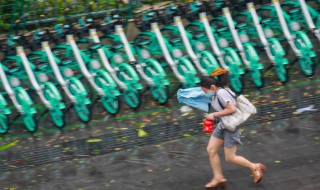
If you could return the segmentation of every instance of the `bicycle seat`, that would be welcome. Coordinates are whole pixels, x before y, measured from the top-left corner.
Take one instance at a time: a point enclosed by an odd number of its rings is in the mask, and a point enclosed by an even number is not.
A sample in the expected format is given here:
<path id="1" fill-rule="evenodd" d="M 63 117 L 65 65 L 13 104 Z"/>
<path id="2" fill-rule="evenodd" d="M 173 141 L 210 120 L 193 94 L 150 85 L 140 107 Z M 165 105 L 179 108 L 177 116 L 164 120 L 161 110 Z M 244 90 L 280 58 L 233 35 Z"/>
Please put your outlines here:
<path id="1" fill-rule="evenodd" d="M 263 24 L 267 24 L 271 22 L 273 20 L 270 18 L 264 18 L 266 19 L 262 19 L 261 22 Z"/>
<path id="2" fill-rule="evenodd" d="M 239 22 L 236 26 L 236 28 L 241 29 L 245 28 L 248 24 L 244 22 Z"/>
<path id="3" fill-rule="evenodd" d="M 179 36 L 174 36 L 169 40 L 174 43 L 179 42 L 181 41 L 181 37 Z"/>
<path id="4" fill-rule="evenodd" d="M 150 40 L 149 39 L 139 38 L 137 40 L 137 44 L 140 46 L 146 45 L 150 44 Z"/>
<path id="5" fill-rule="evenodd" d="M 48 67 L 48 66 L 47 62 L 44 62 L 40 60 L 36 60 L 31 63 L 35 63 L 33 64 L 35 65 L 37 70 L 41 70 L 47 67 Z"/>
<path id="6" fill-rule="evenodd" d="M 290 9 L 289 12 L 289 14 L 295 14 L 300 12 L 302 11 L 297 8 L 293 8 L 295 9 Z"/>
<path id="7" fill-rule="evenodd" d="M 6 68 L 8 68 L 8 72 L 11 73 L 13 73 L 18 72 L 23 70 L 23 68 L 19 66 L 10 65 Z"/>
<path id="8" fill-rule="evenodd" d="M 201 31 L 195 31 L 197 30 L 193 31 L 192 30 L 192 35 L 197 38 L 199 38 L 205 36 L 205 33 Z"/>
<path id="9" fill-rule="evenodd" d="M 65 55 L 62 55 L 58 57 L 61 59 L 60 65 L 67 65 L 73 62 L 73 59 L 66 57 Z"/>
<path id="10" fill-rule="evenodd" d="M 227 27 L 219 27 L 218 29 L 217 27 L 217 32 L 221 33 L 229 30 L 228 29 Z"/>
<path id="11" fill-rule="evenodd" d="M 112 44 L 112 48 L 115 49 L 119 49 L 123 47 L 123 44 L 120 42 L 113 42 Z"/>
<path id="12" fill-rule="evenodd" d="M 88 48 L 91 50 L 96 50 L 102 47 L 102 44 L 100 43 L 93 43 L 89 44 Z"/>

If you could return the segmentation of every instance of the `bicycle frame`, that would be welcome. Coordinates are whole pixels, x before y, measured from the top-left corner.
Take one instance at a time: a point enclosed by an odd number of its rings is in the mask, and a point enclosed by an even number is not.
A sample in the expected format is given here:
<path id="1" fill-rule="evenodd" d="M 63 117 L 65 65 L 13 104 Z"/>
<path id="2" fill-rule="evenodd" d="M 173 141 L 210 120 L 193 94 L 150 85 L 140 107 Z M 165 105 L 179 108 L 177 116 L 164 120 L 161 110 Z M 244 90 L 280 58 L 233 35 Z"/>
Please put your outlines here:
<path id="1" fill-rule="evenodd" d="M 34 104 L 28 93 L 21 86 L 18 78 L 10 75 L 10 78 L 7 77 L 6 72 L 11 73 L 0 61 L 0 77 L 4 88 L 11 100 L 13 104 L 18 111 L 22 116 L 24 121 L 25 126 L 29 132 L 35 132 L 36 130 L 36 124 L 33 118 L 33 115 L 37 113 L 36 109 L 34 108 Z M 13 86 L 9 83 L 9 79 L 10 80 Z M 8 110 L 4 112 L 8 114 Z"/>
<path id="2" fill-rule="evenodd" d="M 100 61 L 90 58 L 92 57 L 87 55 L 82 51 L 80 51 L 72 35 L 67 35 L 67 42 L 70 48 L 67 48 L 67 53 L 70 57 L 71 55 L 70 49 L 71 50 L 76 59 L 76 60 L 81 71 L 84 76 L 89 82 L 94 89 L 98 94 L 104 107 L 110 114 L 114 114 L 118 113 L 119 109 L 119 102 L 118 97 L 120 93 L 116 88 L 116 84 L 114 81 L 105 70 L 100 69 Z"/>
<path id="3" fill-rule="evenodd" d="M 53 84 L 45 79 L 42 80 L 41 77 L 47 76 L 43 73 L 42 73 L 35 75 L 32 67 L 34 67 L 31 62 L 29 62 L 22 46 L 18 47 L 17 48 L 17 53 L 26 72 L 28 76 L 29 80 L 35 91 L 36 91 L 42 102 L 46 107 L 49 111 L 53 120 L 54 124 L 58 127 L 63 127 L 64 125 L 63 115 L 64 115 L 62 111 L 65 107 L 65 105 L 63 102 L 61 94 Z"/>
<path id="4" fill-rule="evenodd" d="M 247 68 L 249 68 L 249 69 L 251 73 L 251 77 L 254 83 L 257 87 L 262 87 L 263 85 L 261 70 L 265 67 L 259 62 L 260 58 L 256 51 L 252 45 L 249 41 L 249 40 L 245 41 L 241 40 L 239 36 L 238 32 L 235 27 L 235 25 L 230 13 L 229 8 L 223 8 L 224 15 L 226 19 L 234 41 L 237 47 L 237 48 L 240 52 L 241 57 Z M 247 34 L 243 33 L 243 35 L 247 36 L 247 38 L 248 38 Z M 245 32 L 243 29 L 241 32 Z"/>
<path id="5" fill-rule="evenodd" d="M 240 79 L 240 75 L 244 74 L 244 70 L 238 67 L 242 65 L 242 63 L 238 55 L 233 48 L 229 47 L 223 47 L 223 48 L 218 45 L 219 40 L 226 40 L 221 38 L 219 39 L 215 33 L 215 29 L 209 25 L 209 22 L 207 18 L 206 13 L 200 13 L 200 18 L 202 25 L 199 25 L 199 28 L 203 28 L 201 29 L 205 31 L 207 37 L 208 37 L 211 47 L 213 51 L 216 55 L 217 56 L 221 66 L 225 69 L 229 70 L 230 71 L 229 76 L 231 85 L 233 89 L 237 92 L 241 92 L 243 86 Z"/>
<path id="6" fill-rule="evenodd" d="M 267 10 L 265 11 L 275 12 L 277 15 L 283 32 L 288 42 L 295 54 L 298 58 L 301 68 L 302 72 L 307 76 L 310 76 L 314 74 L 313 70 L 314 68 L 314 64 L 312 60 L 312 58 L 316 56 L 315 52 L 313 51 L 312 50 L 313 46 L 310 40 L 306 34 L 298 28 L 297 27 L 293 28 L 293 25 L 297 25 L 297 23 L 292 22 L 290 19 L 289 15 L 286 14 L 281 8 L 280 4 L 278 0 L 274 0 L 273 3 L 274 7 L 268 6 L 261 6 L 260 8 L 262 11 Z M 289 22 L 291 27 L 289 29 L 287 22 Z"/>
<path id="7" fill-rule="evenodd" d="M 260 40 L 263 45 L 268 57 L 273 64 L 276 68 L 276 72 L 281 82 L 286 82 L 287 80 L 287 73 L 285 68 L 284 65 L 286 65 L 290 62 L 283 56 L 285 56 L 285 52 L 277 38 L 271 37 L 267 39 L 263 28 L 260 24 L 260 22 L 254 6 L 252 2 L 247 4 L 249 14 L 247 14 L 247 17 L 251 17 L 248 19 L 252 20 L 258 34 L 258 36 Z"/>
<path id="8" fill-rule="evenodd" d="M 128 56 L 130 63 L 134 63 L 136 68 L 140 75 L 147 83 L 150 87 L 151 92 L 153 96 L 159 103 L 163 103 L 167 102 L 168 97 L 167 96 L 167 85 L 169 85 L 169 80 L 165 78 L 167 76 L 164 70 L 158 62 L 154 59 L 149 58 L 144 60 L 140 58 L 138 63 L 136 59 L 135 58 L 133 52 L 133 50 L 128 41 L 123 30 L 122 26 L 118 25 L 117 25 L 115 31 L 116 29 L 116 33 L 120 38 L 124 46 L 127 57 Z"/>
<path id="9" fill-rule="evenodd" d="M 195 65 L 198 69 L 202 75 L 208 75 L 214 70 L 219 67 L 220 67 L 217 62 L 213 55 L 208 51 L 204 49 L 203 50 L 199 50 L 195 47 L 197 42 L 193 39 L 192 34 L 186 31 L 184 27 L 180 17 L 175 17 L 174 19 L 177 27 L 179 31 L 184 44 L 189 55 L 192 60 L 195 64 Z M 202 59 L 206 58 L 206 64 L 205 61 L 202 60 Z"/>
<path id="10" fill-rule="evenodd" d="M 110 51 L 107 46 L 102 45 L 98 36 L 95 29 L 89 29 L 90 37 L 93 42 L 99 45 L 97 49 L 98 55 L 102 61 L 103 65 L 107 71 L 111 74 L 116 82 L 120 87 L 123 91 L 123 96 L 125 100 L 129 107 L 135 109 L 139 107 L 141 103 L 140 98 L 140 90 L 143 89 L 143 85 L 140 82 L 140 78 L 132 66 L 124 62 L 121 55 L 115 53 Z M 120 62 L 117 62 L 115 59 L 116 56 L 120 56 Z M 111 64 L 109 61 L 110 58 Z"/>
<path id="11" fill-rule="evenodd" d="M 88 94 L 87 91 L 81 82 L 75 77 L 70 72 L 71 76 L 67 77 L 67 76 L 64 77 L 61 73 L 60 69 L 63 71 L 67 71 L 64 69 L 71 69 L 69 68 L 63 68 L 63 66 L 62 65 L 58 66 L 58 63 L 61 63 L 61 60 L 60 60 L 53 54 L 48 42 L 42 42 L 42 48 L 44 52 L 45 52 L 49 63 L 52 69 L 56 79 L 64 91 L 67 96 L 71 101 L 76 108 L 79 108 L 79 110 L 76 109 L 76 112 L 79 117 L 82 121 L 87 122 L 90 120 L 90 114 L 88 109 L 87 111 L 86 105 L 91 104 L 91 100 L 88 98 Z M 71 91 L 78 92 L 74 94 Z"/>
<path id="12" fill-rule="evenodd" d="M 174 60 L 169 51 L 170 48 L 171 52 L 175 51 L 174 50 L 165 39 L 162 35 L 160 31 L 159 27 L 157 23 L 151 23 L 151 27 L 154 33 L 162 51 L 167 62 L 170 66 L 174 73 L 177 77 L 181 83 L 183 83 L 184 87 L 188 88 L 189 87 L 194 87 L 200 80 L 197 76 L 197 72 L 189 60 L 184 57 L 176 57 Z M 176 65 L 177 63 L 180 70 L 180 73 L 179 71 Z M 178 65 L 181 64 L 183 65 Z"/>

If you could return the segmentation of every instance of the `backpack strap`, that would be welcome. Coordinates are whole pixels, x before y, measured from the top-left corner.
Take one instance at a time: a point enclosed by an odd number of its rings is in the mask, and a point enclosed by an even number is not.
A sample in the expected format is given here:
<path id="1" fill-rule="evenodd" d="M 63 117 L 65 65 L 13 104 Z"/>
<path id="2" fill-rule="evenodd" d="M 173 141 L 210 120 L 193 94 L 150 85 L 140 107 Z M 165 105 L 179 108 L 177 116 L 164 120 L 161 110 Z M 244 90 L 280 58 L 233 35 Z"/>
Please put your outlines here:
<path id="1" fill-rule="evenodd" d="M 218 100 L 218 102 L 221 108 L 224 109 L 224 108 L 221 103 L 218 95 L 217 94 L 220 89 L 218 89 L 216 93 L 216 97 Z"/>
<path id="2" fill-rule="evenodd" d="M 236 102 L 237 100 L 237 96 L 233 95 L 229 90 L 223 87 L 220 88 L 222 88 L 228 92 L 235 100 Z M 220 89 L 218 89 L 216 93 L 216 96 L 218 100 L 218 102 L 221 108 L 224 109 L 224 108 L 221 103 L 218 95 L 217 94 Z"/>
<path id="3" fill-rule="evenodd" d="M 238 96 L 233 95 L 228 89 L 224 88 L 222 89 L 225 89 L 236 101 L 237 97 Z"/>

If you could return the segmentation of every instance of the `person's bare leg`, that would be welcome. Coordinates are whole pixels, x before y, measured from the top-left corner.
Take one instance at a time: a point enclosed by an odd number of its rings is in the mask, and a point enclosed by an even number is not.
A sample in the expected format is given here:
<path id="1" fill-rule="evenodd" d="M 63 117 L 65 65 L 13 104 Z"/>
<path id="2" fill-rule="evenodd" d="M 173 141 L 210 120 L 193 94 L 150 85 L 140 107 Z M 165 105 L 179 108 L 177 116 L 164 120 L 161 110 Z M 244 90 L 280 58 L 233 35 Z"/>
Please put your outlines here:
<path id="1" fill-rule="evenodd" d="M 241 156 L 236 155 L 237 147 L 238 146 L 234 146 L 230 147 L 225 147 L 224 149 L 225 155 L 225 159 L 226 161 L 240 166 L 250 168 L 248 169 L 253 169 L 255 168 L 255 164 L 251 162 L 245 158 Z"/>
<path id="2" fill-rule="evenodd" d="M 234 147 L 226 147 L 224 148 L 225 154 L 225 159 L 226 161 L 240 166 L 249 168 L 251 171 L 254 177 L 254 181 L 255 183 L 259 183 L 262 180 L 263 176 L 262 170 L 266 170 L 266 166 L 262 164 L 258 163 L 253 163 L 241 156 L 236 155 L 237 146 L 232 146 Z"/>
<path id="3" fill-rule="evenodd" d="M 207 184 L 206 183 L 206 187 L 210 187 L 214 186 L 221 181 L 225 179 L 224 178 L 221 167 L 220 158 L 218 154 L 218 152 L 220 148 L 224 141 L 213 136 L 211 136 L 207 147 L 207 151 L 208 153 L 211 166 L 213 173 L 213 177 L 211 181 Z"/>

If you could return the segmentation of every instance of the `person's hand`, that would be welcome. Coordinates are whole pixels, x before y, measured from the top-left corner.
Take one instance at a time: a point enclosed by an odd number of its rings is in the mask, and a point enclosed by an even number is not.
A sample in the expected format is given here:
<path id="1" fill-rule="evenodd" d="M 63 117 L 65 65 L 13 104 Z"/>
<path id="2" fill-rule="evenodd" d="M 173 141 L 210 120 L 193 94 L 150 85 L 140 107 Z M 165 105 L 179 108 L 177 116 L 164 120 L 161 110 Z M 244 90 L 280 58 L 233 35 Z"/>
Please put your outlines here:
<path id="1" fill-rule="evenodd" d="M 206 118 L 210 120 L 214 120 L 215 118 L 215 117 L 214 113 L 209 113 L 211 114 L 208 114 Z"/>

